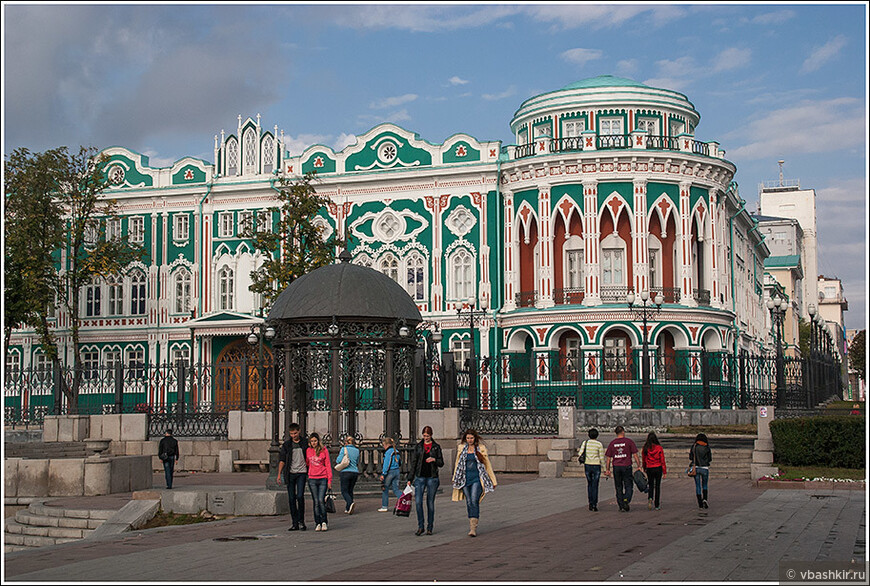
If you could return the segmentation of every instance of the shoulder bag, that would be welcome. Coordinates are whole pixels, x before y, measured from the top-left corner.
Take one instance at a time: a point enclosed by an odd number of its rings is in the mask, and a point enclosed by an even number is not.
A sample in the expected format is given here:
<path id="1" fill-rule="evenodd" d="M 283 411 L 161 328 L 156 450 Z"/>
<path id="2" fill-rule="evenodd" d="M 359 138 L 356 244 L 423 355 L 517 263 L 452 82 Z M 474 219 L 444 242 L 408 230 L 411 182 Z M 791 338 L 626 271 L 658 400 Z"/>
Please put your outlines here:
<path id="1" fill-rule="evenodd" d="M 335 470 L 340 472 L 346 468 L 350 465 L 349 451 L 345 448 L 342 448 L 344 456 L 335 466 Z"/>
<path id="2" fill-rule="evenodd" d="M 578 457 L 578 461 L 581 465 L 585 464 L 585 454 L 587 443 L 588 440 L 584 440 L 581 451 Z"/>
<path id="3" fill-rule="evenodd" d="M 692 477 L 696 476 L 696 466 L 695 461 L 696 457 L 695 450 L 696 445 L 693 445 L 692 450 L 692 454 L 693 458 L 691 462 L 686 471 L 687 476 Z"/>
<path id="4" fill-rule="evenodd" d="M 327 513 L 335 513 L 336 511 L 334 502 L 335 496 L 330 489 L 326 494 L 324 501 L 324 505 Z"/>

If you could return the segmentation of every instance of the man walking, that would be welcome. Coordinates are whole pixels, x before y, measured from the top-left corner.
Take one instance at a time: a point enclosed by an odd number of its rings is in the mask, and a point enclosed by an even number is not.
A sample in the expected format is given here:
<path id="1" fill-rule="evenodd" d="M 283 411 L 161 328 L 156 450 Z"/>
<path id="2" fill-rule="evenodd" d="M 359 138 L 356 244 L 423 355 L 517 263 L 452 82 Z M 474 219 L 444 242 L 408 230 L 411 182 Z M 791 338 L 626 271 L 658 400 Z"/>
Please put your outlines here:
<path id="1" fill-rule="evenodd" d="M 166 489 L 172 489 L 175 462 L 178 460 L 180 454 L 177 440 L 172 435 L 172 428 L 165 430 L 165 435 L 160 441 L 158 448 L 158 457 L 163 462 L 166 485 Z"/>
<path id="2" fill-rule="evenodd" d="M 305 451 L 307 447 L 307 438 L 302 436 L 300 426 L 296 423 L 291 423 L 288 427 L 289 439 L 280 447 L 277 480 L 279 484 L 284 481 L 287 487 L 292 524 L 288 531 L 307 530 L 304 521 L 304 492 L 307 481 L 308 471 L 305 456 Z"/>
<path id="3" fill-rule="evenodd" d="M 615 428 L 616 438 L 611 441 L 605 453 L 606 461 L 606 467 L 605 476 L 610 476 L 612 467 L 617 501 L 620 512 L 629 512 L 633 489 L 632 456 L 638 468 L 642 468 L 636 445 L 631 439 L 625 437 L 625 428 L 620 425 Z"/>

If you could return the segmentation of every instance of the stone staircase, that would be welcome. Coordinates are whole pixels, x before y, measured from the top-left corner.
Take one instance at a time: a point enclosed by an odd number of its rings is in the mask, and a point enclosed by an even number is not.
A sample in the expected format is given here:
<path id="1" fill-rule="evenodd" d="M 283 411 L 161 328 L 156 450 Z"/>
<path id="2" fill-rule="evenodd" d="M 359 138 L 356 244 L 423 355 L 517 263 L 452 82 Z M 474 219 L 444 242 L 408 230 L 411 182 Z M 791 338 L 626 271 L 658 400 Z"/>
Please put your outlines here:
<path id="1" fill-rule="evenodd" d="M 83 458 L 90 455 L 84 442 L 5 442 L 5 458 L 14 458 L 51 459 L 70 458 Z"/>
<path id="2" fill-rule="evenodd" d="M 752 448 L 727 448 L 713 450 L 713 458 L 710 468 L 710 478 L 751 479 Z M 688 448 L 682 449 L 673 449 L 665 448 L 665 459 L 668 469 L 669 476 L 677 475 L 685 477 L 685 470 L 688 464 Z M 562 476 L 573 478 L 585 478 L 584 467 L 578 463 L 576 449 L 570 461 L 565 463 L 565 467 Z"/>
<path id="3" fill-rule="evenodd" d="M 13 518 L 4 519 L 4 552 L 24 550 L 84 539 L 118 511 L 114 510 L 70 509 L 46 505 L 47 499 L 34 501 L 25 509 L 17 511 Z"/>

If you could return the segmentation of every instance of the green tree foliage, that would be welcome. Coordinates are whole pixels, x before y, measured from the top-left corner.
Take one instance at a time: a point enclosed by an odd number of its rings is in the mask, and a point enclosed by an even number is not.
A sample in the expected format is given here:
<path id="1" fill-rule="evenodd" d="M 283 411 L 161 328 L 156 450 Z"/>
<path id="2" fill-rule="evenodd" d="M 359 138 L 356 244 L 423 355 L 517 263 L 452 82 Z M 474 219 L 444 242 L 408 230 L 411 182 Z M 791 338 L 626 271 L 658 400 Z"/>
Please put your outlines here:
<path id="1" fill-rule="evenodd" d="M 860 330 L 854 337 L 848 348 L 848 358 L 850 367 L 856 371 L 860 380 L 865 380 L 866 356 L 866 330 Z"/>
<path id="2" fill-rule="evenodd" d="M 33 155 L 25 149 L 16 150 L 6 163 L 6 187 L 8 211 L 14 219 L 7 224 L 7 240 L 16 243 L 12 252 L 13 260 L 21 271 L 22 289 L 29 298 L 21 304 L 27 309 L 18 316 L 20 324 L 34 327 L 39 334 L 44 351 L 57 364 L 60 360 L 56 348 L 55 337 L 48 320 L 49 311 L 55 303 L 64 309 L 68 317 L 74 368 L 73 384 L 62 388 L 71 408 L 75 410 L 81 379 L 80 330 L 81 326 L 80 301 L 83 287 L 94 279 L 104 279 L 117 273 L 131 262 L 145 258 L 145 249 L 119 237 L 107 240 L 104 231 L 94 229 L 101 220 L 117 217 L 117 203 L 103 194 L 108 186 L 105 172 L 106 158 L 97 156 L 95 149 L 83 147 L 76 153 L 70 153 L 65 146 Z"/>
<path id="3" fill-rule="evenodd" d="M 337 233 L 324 237 L 322 227 L 312 223 L 318 212 L 330 203 L 328 196 L 318 194 L 313 185 L 315 174 L 311 172 L 296 180 L 281 178 L 277 196 L 280 203 L 279 207 L 270 208 L 270 213 L 278 212 L 279 218 L 271 230 L 260 226 L 246 230 L 241 236 L 251 239 L 253 245 L 261 255 L 262 263 L 251 274 L 252 284 L 248 289 L 263 296 L 266 306 L 270 306 L 276 297 L 297 278 L 315 269 L 334 262 L 336 249 L 344 243 Z"/>
<path id="4" fill-rule="evenodd" d="M 799 318 L 799 344 L 800 354 L 803 358 L 807 358 L 810 356 L 810 352 L 811 330 L 812 326 L 810 322 L 806 321 L 802 318 Z"/>

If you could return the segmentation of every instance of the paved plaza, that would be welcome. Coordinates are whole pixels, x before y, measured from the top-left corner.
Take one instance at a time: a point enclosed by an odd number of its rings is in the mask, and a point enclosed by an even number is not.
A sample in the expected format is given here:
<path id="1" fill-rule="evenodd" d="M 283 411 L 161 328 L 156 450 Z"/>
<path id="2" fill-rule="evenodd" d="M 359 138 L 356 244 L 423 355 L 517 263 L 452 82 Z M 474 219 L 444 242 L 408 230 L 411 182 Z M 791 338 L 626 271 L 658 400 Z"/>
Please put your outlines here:
<path id="1" fill-rule="evenodd" d="M 415 537 L 416 520 L 377 512 L 379 497 L 360 497 L 355 515 L 331 514 L 328 533 L 315 532 L 307 498 L 308 532 L 288 532 L 289 517 L 242 517 L 201 524 L 136 531 L 101 540 L 89 540 L 5 554 L 4 582 L 99 581 L 210 581 L 231 582 L 326 581 L 478 582 L 487 581 L 747 581 L 776 581 L 780 560 L 822 561 L 865 561 L 866 492 L 851 490 L 767 490 L 756 488 L 747 480 L 710 480 L 710 509 L 698 510 L 691 478 L 671 477 L 664 480 L 662 510 L 647 511 L 645 495 L 636 493 L 630 513 L 617 512 L 612 480 L 602 480 L 599 513 L 587 510 L 584 479 L 540 479 L 533 475 L 501 475 L 498 490 L 482 500 L 479 536 L 473 540 L 467 536 L 468 525 L 464 503 L 451 503 L 449 486 L 437 497 L 435 535 Z M 193 474 L 177 478 L 177 488 L 212 485 L 263 487 L 265 474 Z M 123 501 L 125 497 L 100 497 L 102 507 L 112 498 Z"/>

